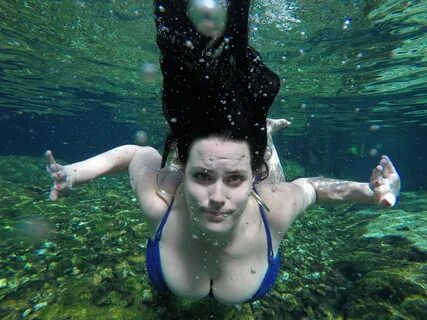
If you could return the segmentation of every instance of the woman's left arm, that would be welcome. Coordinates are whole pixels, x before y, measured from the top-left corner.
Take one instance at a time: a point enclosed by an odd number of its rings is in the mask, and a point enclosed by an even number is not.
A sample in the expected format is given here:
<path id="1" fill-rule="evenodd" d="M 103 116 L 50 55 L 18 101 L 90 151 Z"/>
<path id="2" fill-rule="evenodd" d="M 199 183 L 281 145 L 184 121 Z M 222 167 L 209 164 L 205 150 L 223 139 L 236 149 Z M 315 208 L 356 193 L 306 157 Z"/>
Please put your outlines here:
<path id="1" fill-rule="evenodd" d="M 364 183 L 331 179 L 319 177 L 313 178 L 301 178 L 292 182 L 306 189 L 311 189 L 310 184 L 315 191 L 315 202 L 320 203 L 347 203 L 370 204 L 375 204 L 381 207 L 391 207 L 395 206 L 400 190 L 400 177 L 389 157 L 383 155 L 378 165 L 373 169 L 369 183 Z"/>

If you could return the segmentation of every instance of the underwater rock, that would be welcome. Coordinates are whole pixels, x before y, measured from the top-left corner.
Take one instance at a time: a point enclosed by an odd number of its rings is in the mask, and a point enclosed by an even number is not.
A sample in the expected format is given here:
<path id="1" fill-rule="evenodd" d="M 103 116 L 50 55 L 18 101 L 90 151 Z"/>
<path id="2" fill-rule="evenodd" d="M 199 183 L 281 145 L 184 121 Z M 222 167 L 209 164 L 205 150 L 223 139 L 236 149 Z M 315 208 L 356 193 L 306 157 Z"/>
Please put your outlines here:
<path id="1" fill-rule="evenodd" d="M 425 253 L 425 258 L 427 258 L 427 211 L 415 212 L 409 212 L 396 209 L 397 210 L 390 211 L 383 214 L 374 220 L 369 224 L 366 232 L 364 235 L 365 238 L 397 238 L 408 239 L 416 248 Z"/>
<path id="2" fill-rule="evenodd" d="M 153 295 L 151 290 L 147 289 L 148 290 L 144 290 L 142 294 L 142 301 L 146 303 L 147 302 L 152 302 L 153 300 Z"/>
<path id="3" fill-rule="evenodd" d="M 33 310 L 36 311 L 47 306 L 49 304 L 46 302 L 43 302 L 39 303 L 33 306 Z"/>
<path id="4" fill-rule="evenodd" d="M 23 319 L 24 318 L 26 317 L 33 311 L 32 308 L 30 308 L 26 309 L 22 314 Z"/>

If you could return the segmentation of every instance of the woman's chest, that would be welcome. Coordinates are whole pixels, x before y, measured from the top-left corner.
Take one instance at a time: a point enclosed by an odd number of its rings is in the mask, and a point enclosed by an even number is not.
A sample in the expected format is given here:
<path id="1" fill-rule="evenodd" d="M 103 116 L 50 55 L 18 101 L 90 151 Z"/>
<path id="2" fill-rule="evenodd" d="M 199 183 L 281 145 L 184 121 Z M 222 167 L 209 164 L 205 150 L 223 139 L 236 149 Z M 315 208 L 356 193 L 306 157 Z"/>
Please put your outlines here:
<path id="1" fill-rule="evenodd" d="M 216 248 L 212 250 L 207 247 L 196 245 L 191 241 L 185 241 L 178 238 L 166 237 L 160 243 L 160 256 L 162 272 L 166 283 L 171 291 L 176 295 L 180 297 L 194 299 L 201 299 L 209 295 L 213 295 L 215 299 L 225 304 L 237 304 L 249 300 L 262 284 L 269 265 L 268 258 L 268 243 L 265 231 L 261 232 L 250 239 L 245 239 L 245 244 L 237 244 L 231 248 L 224 249 Z"/>

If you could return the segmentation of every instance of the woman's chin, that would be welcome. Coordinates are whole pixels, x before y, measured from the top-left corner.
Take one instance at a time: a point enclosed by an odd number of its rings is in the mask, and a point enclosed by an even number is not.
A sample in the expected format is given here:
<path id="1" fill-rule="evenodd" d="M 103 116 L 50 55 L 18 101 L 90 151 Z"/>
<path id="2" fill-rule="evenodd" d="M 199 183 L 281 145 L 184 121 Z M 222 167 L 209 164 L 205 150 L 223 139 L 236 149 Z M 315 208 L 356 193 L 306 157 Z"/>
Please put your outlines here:
<path id="1" fill-rule="evenodd" d="M 200 221 L 200 228 L 205 232 L 209 234 L 224 234 L 229 232 L 232 228 L 232 217 L 226 214 L 210 215 L 212 214 L 206 213 Z"/>

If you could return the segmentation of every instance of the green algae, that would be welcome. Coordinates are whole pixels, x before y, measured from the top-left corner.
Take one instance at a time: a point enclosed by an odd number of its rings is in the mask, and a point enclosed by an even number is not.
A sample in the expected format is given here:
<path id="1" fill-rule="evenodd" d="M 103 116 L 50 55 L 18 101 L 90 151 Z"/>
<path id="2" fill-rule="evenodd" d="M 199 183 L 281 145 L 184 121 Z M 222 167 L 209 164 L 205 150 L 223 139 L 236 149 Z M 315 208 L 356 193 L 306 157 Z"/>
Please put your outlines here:
<path id="1" fill-rule="evenodd" d="M 292 181 L 298 178 L 306 176 L 305 175 L 305 171 L 303 167 L 297 163 L 292 161 L 286 161 L 283 167 L 283 170 L 286 174 L 285 179 L 286 177 L 286 181 Z"/>
<path id="2" fill-rule="evenodd" d="M 425 204 L 427 194 L 423 191 L 403 194 L 398 209 L 384 210 L 352 205 L 344 205 L 331 208 L 314 206 L 297 220 L 283 241 L 281 248 L 282 269 L 275 287 L 265 299 L 253 303 L 230 307 L 221 305 L 213 300 L 191 301 L 159 296 L 150 286 L 145 269 L 145 243 L 148 236 L 147 227 L 137 206 L 126 175 L 103 178 L 89 185 L 83 186 L 56 202 L 47 201 L 50 184 L 42 159 L 23 157 L 0 157 L 1 168 L 19 167 L 20 172 L 2 169 L 0 173 L 0 319 L 243 319 L 422 319 L 427 305 L 427 282 Z"/>

